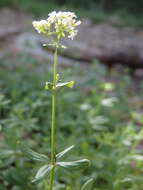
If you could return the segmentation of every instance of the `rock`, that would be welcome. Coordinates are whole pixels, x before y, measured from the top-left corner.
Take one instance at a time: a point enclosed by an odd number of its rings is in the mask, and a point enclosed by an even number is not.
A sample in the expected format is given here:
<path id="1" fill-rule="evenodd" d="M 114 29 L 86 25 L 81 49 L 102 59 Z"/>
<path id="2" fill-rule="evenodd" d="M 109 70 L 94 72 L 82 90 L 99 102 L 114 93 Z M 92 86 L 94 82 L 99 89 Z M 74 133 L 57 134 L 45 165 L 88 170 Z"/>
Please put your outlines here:
<path id="1" fill-rule="evenodd" d="M 41 36 L 40 35 L 33 32 L 26 32 L 24 33 L 23 33 L 13 40 L 12 45 L 9 46 L 10 52 L 13 54 L 20 53 L 20 52 L 28 54 L 33 56 L 37 58 L 38 59 L 42 60 L 46 60 L 46 62 L 51 63 L 53 62 L 53 54 L 51 51 L 47 51 L 43 46 L 44 43 L 49 41 L 50 42 L 48 38 Z M 71 66 L 72 64 L 79 63 L 83 63 L 83 62 L 77 60 L 77 61 L 72 60 L 74 59 L 67 58 L 61 55 L 61 56 L 58 57 L 58 61 L 63 65 L 61 66 Z M 87 64 L 88 63 L 84 62 L 85 63 Z"/>
<path id="2" fill-rule="evenodd" d="M 11 37 L 11 35 L 17 34 L 21 32 L 31 25 L 32 19 L 33 18 L 29 15 L 24 14 L 26 13 L 21 12 L 6 8 L 4 8 L 0 10 L 0 39 L 6 39 L 10 37 Z"/>
<path id="3" fill-rule="evenodd" d="M 115 64 L 121 64 L 132 67 L 143 67 L 143 32 L 140 30 L 129 28 L 121 28 L 113 26 L 109 24 L 101 24 L 95 25 L 90 22 L 90 21 L 87 20 L 82 22 L 83 23 L 79 28 L 79 32 L 74 41 L 66 39 L 63 40 L 62 44 L 68 47 L 68 48 L 60 52 L 62 56 L 72 59 L 84 62 L 91 62 L 96 59 L 98 59 L 105 63 L 112 65 Z M 41 44 L 49 41 L 47 38 L 41 37 L 42 38 L 37 37 L 39 38 L 39 43 L 41 40 Z M 52 51 L 49 46 L 48 50 Z"/>
<path id="4" fill-rule="evenodd" d="M 143 76 L 143 69 L 136 69 L 135 73 L 134 71 L 134 76 L 138 78 L 141 78 L 142 80 Z"/>
<path id="5" fill-rule="evenodd" d="M 66 64 L 66 65 L 71 64 L 75 61 L 81 63 L 88 63 L 98 59 L 104 63 L 111 65 L 118 64 L 126 65 L 134 68 L 143 68 L 143 30 L 124 27 L 124 28 L 112 26 L 111 22 L 106 24 L 94 24 L 89 20 L 85 19 L 87 20 L 83 20 L 81 26 L 78 27 L 79 31 L 74 41 L 66 39 L 61 42 L 69 48 L 60 51 L 60 61 Z M 10 46 L 10 51 L 14 54 L 18 51 L 23 51 L 45 59 L 45 58 L 51 61 L 52 57 L 53 57 L 51 48 L 45 49 L 42 47 L 42 43 L 48 42 L 50 40 L 35 33 L 32 27 L 32 17 L 24 13 L 15 11 L 10 9 L 2 9 L 0 12 L 0 39 L 8 41 L 4 47 L 8 52 Z M 25 32 L 28 28 L 29 32 Z M 0 51 L 0 56 L 3 55 Z"/>
<path id="6" fill-rule="evenodd" d="M 103 24 L 93 25 L 89 23 L 85 25 L 84 24 L 79 27 L 79 32 L 76 38 L 76 41 L 71 41 L 65 40 L 65 44 L 69 46 L 69 48 L 63 53 L 66 55 L 75 58 L 75 57 L 81 60 L 92 61 L 95 59 L 98 59 L 105 63 L 113 64 L 117 64 L 118 63 L 128 65 L 132 67 L 143 67 L 143 35 L 138 35 L 138 31 L 134 29 L 128 28 L 122 28 L 114 27 L 108 24 Z"/>

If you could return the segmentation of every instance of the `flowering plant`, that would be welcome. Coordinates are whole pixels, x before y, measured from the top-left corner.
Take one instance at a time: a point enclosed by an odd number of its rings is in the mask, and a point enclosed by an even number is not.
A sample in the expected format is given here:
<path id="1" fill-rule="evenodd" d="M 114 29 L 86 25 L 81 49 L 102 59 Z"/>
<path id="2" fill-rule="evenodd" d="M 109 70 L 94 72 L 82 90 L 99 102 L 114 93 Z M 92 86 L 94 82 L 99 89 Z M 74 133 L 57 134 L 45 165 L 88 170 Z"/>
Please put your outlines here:
<path id="1" fill-rule="evenodd" d="M 59 40 L 67 36 L 73 40 L 74 36 L 78 35 L 77 34 L 77 29 L 76 31 L 75 27 L 81 24 L 81 21 L 77 21 L 76 18 L 77 18 L 75 14 L 72 12 L 59 12 L 53 11 L 55 12 L 49 13 L 49 17 L 45 20 L 38 21 L 34 21 L 33 24 L 34 28 L 39 32 L 37 33 L 41 33 L 47 36 L 51 36 L 58 39 Z"/>
<path id="2" fill-rule="evenodd" d="M 67 148 L 61 152 L 57 154 L 56 145 L 56 136 L 55 132 L 56 124 L 56 104 L 57 92 L 59 88 L 66 87 L 72 88 L 74 85 L 74 81 L 65 82 L 61 82 L 59 75 L 57 72 L 58 56 L 58 49 L 61 48 L 60 41 L 62 38 L 67 37 L 71 39 L 75 38 L 74 37 L 77 33 L 76 26 L 80 25 L 82 21 L 77 21 L 76 19 L 76 15 L 72 12 L 57 12 L 53 11 L 55 12 L 50 13 L 48 18 L 45 20 L 38 21 L 34 21 L 33 24 L 34 28 L 40 33 L 53 38 L 52 44 L 55 48 L 54 58 L 53 71 L 53 81 L 51 82 L 46 82 L 46 86 L 45 87 L 46 89 L 51 91 L 52 95 L 52 111 L 51 132 L 51 152 L 50 157 L 46 156 L 47 155 L 40 154 L 30 149 L 25 146 L 22 146 L 22 148 L 23 152 L 30 156 L 33 159 L 37 161 L 41 161 L 43 164 L 38 171 L 33 181 L 34 182 L 44 178 L 46 175 L 50 174 L 49 188 L 47 189 L 52 190 L 53 190 L 54 183 L 55 169 L 59 167 L 61 167 L 67 169 L 83 169 L 83 167 L 87 167 L 89 164 L 89 160 L 85 159 L 83 159 L 75 161 L 61 161 L 61 158 L 74 147 L 73 145 Z M 87 182 L 86 182 L 82 188 L 82 190 L 91 190 L 91 188 L 93 180 L 91 179 Z"/>

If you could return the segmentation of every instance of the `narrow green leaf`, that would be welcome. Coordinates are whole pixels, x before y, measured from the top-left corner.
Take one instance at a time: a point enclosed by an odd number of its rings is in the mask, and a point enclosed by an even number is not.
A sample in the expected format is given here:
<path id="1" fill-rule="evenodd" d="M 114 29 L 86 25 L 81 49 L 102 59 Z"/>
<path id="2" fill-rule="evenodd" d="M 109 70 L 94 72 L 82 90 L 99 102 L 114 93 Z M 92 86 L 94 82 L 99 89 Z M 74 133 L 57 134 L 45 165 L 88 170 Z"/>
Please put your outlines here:
<path id="1" fill-rule="evenodd" d="M 69 82 L 57 83 L 56 87 L 61 87 L 65 86 L 70 88 L 74 88 L 73 87 L 75 83 L 75 81 L 71 81 Z"/>
<path id="2" fill-rule="evenodd" d="M 73 146 L 75 145 L 73 145 L 69 147 L 56 155 L 56 158 L 59 159 L 62 157 L 68 152 L 75 147 Z"/>
<path id="3" fill-rule="evenodd" d="M 86 159 L 82 159 L 82 160 L 73 161 L 69 162 L 57 162 L 57 166 L 60 166 L 66 169 L 70 169 L 73 170 L 76 169 L 74 170 L 83 169 L 88 166 L 89 166 L 90 162 L 90 161 Z"/>
<path id="4" fill-rule="evenodd" d="M 48 175 L 52 169 L 53 167 L 53 165 L 48 166 L 50 165 L 45 165 L 41 167 L 38 171 L 35 177 L 32 181 L 33 182 L 39 181 L 40 180 L 46 176 L 44 175 Z"/>
<path id="5" fill-rule="evenodd" d="M 46 155 L 38 153 L 34 151 L 27 146 L 23 144 L 20 144 L 21 151 L 26 155 L 24 156 L 26 156 L 30 159 L 34 160 L 35 161 L 45 162 L 49 161 L 49 159 Z"/>
<path id="6" fill-rule="evenodd" d="M 93 182 L 93 178 L 92 178 L 88 180 L 83 186 L 81 190 L 92 190 Z"/>
<path id="7" fill-rule="evenodd" d="M 52 90 L 53 88 L 53 83 L 49 82 L 46 82 L 45 89 L 48 90 Z"/>

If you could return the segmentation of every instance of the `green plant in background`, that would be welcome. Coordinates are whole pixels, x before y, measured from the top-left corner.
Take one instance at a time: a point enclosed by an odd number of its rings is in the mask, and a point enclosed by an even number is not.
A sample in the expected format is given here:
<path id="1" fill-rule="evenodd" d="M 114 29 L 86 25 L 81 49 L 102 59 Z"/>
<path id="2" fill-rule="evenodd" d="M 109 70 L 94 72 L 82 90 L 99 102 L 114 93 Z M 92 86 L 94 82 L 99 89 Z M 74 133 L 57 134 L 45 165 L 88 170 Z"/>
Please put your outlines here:
<path id="1" fill-rule="evenodd" d="M 127 72 L 123 72 L 121 78 L 121 74 L 113 69 L 109 77 L 107 68 L 98 62 L 95 62 L 84 70 L 81 65 L 75 64 L 63 69 L 63 78 L 70 82 L 72 76 L 79 83 L 73 89 L 65 93 L 65 89 L 58 91 L 61 100 L 57 102 L 58 106 L 58 143 L 58 149 L 62 150 L 76 142 L 77 146 L 72 152 L 69 152 L 70 156 L 65 158 L 69 160 L 74 160 L 82 159 L 83 155 L 92 162 L 92 167 L 72 173 L 59 167 L 58 171 L 55 175 L 55 182 L 54 190 L 77 190 L 81 189 L 81 184 L 85 183 L 89 178 L 94 178 L 94 183 L 91 190 L 113 190 L 117 189 L 122 190 L 142 190 L 143 183 L 142 179 L 143 167 L 143 159 L 142 142 L 143 131 L 142 127 L 143 123 L 142 112 L 142 81 L 140 84 L 140 89 L 137 90 L 133 83 L 132 79 Z M 16 145 L 17 140 L 22 139 L 23 143 L 28 145 L 37 152 L 49 155 L 50 151 L 50 137 L 51 101 L 50 102 L 51 92 L 43 90 L 44 81 L 47 81 L 47 64 L 41 64 L 35 58 L 22 54 L 10 59 L 0 60 L 1 67 L 0 74 L 0 86 L 1 90 L 0 107 L 0 174 L 0 190 L 39 190 L 48 189 L 47 177 L 37 183 L 30 183 L 33 178 L 32 174 L 37 172 L 37 168 L 40 168 L 44 164 L 50 163 L 47 159 L 44 161 L 45 156 L 39 161 L 35 162 L 35 159 L 28 152 L 27 155 L 32 160 L 28 161 L 29 159 L 21 153 Z M 30 150 L 26 147 L 25 153 Z"/>
<path id="2" fill-rule="evenodd" d="M 43 163 L 39 170 L 38 171 L 33 181 L 34 182 L 39 181 L 39 180 L 44 178 L 47 174 L 50 174 L 49 190 L 53 190 L 54 182 L 55 170 L 59 167 L 60 167 L 71 170 L 74 169 L 83 169 L 83 167 L 87 167 L 89 164 L 89 160 L 87 159 L 83 159 L 75 161 L 60 161 L 63 156 L 72 149 L 75 147 L 73 145 L 67 148 L 58 154 L 56 148 L 57 147 L 56 142 L 57 144 L 56 127 L 56 109 L 57 109 L 56 105 L 57 93 L 59 89 L 63 87 L 67 87 L 71 88 L 73 87 L 75 82 L 74 81 L 66 82 L 61 82 L 59 74 L 57 72 L 58 56 L 58 52 L 59 48 L 67 48 L 61 44 L 61 42 L 62 38 L 67 37 L 71 39 L 75 38 L 74 37 L 77 33 L 76 26 L 80 25 L 81 22 L 76 20 L 76 16 L 74 13 L 70 12 L 57 12 L 53 11 L 55 12 L 50 13 L 48 18 L 46 19 L 48 20 L 35 21 L 34 20 L 33 25 L 38 32 L 52 38 L 52 43 L 50 44 L 45 44 L 48 45 L 53 46 L 55 50 L 54 56 L 53 75 L 53 82 L 46 82 L 46 87 L 45 85 L 46 90 L 50 90 L 52 94 L 52 102 L 51 135 L 51 152 L 50 157 L 45 156 L 47 155 L 40 154 L 28 148 L 24 145 L 21 145 L 22 151 L 28 156 L 34 160 L 39 161 Z M 82 188 L 82 190 L 91 189 L 92 184 L 93 180 L 91 179 L 87 182 L 86 182 Z"/>

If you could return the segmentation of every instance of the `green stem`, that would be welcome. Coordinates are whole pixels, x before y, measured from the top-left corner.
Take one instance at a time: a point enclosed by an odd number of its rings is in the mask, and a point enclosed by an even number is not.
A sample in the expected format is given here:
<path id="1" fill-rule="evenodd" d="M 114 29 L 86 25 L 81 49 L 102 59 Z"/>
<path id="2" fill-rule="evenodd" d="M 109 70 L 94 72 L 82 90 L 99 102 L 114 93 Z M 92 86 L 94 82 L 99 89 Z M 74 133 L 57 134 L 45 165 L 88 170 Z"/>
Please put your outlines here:
<path id="1" fill-rule="evenodd" d="M 55 171 L 55 161 L 56 163 L 55 156 L 56 152 L 55 139 L 56 141 L 55 137 L 55 133 L 56 121 L 56 82 L 57 66 L 58 59 L 57 56 L 57 49 L 58 49 L 56 46 L 54 57 L 53 75 L 53 84 L 52 99 L 52 116 L 51 131 L 51 164 L 54 166 L 51 172 L 50 177 L 50 186 L 49 190 L 53 190 L 53 186 Z"/>

